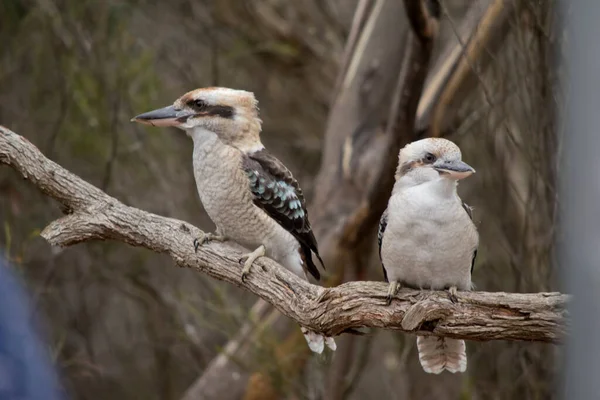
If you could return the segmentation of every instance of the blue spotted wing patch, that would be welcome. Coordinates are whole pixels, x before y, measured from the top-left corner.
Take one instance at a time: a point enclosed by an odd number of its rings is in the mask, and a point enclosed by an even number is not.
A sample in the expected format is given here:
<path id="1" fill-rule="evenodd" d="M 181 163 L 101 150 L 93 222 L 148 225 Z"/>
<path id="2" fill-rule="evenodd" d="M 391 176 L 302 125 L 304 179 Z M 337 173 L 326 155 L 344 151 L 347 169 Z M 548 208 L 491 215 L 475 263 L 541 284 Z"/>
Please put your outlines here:
<path id="1" fill-rule="evenodd" d="M 246 171 L 249 177 L 251 190 L 255 197 L 262 205 L 272 207 L 280 214 L 280 218 L 285 217 L 294 222 L 295 227 L 302 229 L 305 222 L 304 218 L 306 214 L 302 203 L 294 186 L 282 180 L 278 180 L 272 177 L 264 175 L 264 171 L 260 171 L 256 169 Z"/>
<path id="2" fill-rule="evenodd" d="M 317 244 L 309 222 L 304 199 L 301 188 L 288 169 L 277 159 L 265 150 L 261 150 L 244 156 L 243 167 L 248 177 L 251 191 L 254 197 L 254 204 L 264 211 L 297 239 L 300 244 L 302 257 L 308 270 L 315 278 L 319 279 L 320 275 L 312 260 L 311 251 L 321 260 L 318 253 Z"/>

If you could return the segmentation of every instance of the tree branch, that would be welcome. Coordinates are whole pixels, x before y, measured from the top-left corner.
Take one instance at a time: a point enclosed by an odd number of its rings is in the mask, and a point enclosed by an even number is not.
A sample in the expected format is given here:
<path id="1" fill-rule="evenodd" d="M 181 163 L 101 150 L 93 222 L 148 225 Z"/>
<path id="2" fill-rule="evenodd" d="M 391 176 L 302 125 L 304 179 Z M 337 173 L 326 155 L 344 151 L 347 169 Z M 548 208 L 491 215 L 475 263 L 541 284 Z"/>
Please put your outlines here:
<path id="1" fill-rule="evenodd" d="M 243 250 L 230 243 L 212 243 L 202 247 L 195 254 L 192 241 L 203 233 L 198 228 L 179 220 L 159 216 L 123 204 L 48 159 L 31 142 L 0 125 L 0 162 L 11 166 L 46 194 L 62 203 L 69 215 L 53 222 L 41 234 L 52 245 L 66 246 L 90 240 L 115 240 L 170 255 L 179 266 L 197 269 L 214 278 L 234 284 L 257 295 L 300 324 L 316 331 L 332 336 L 354 329 L 367 327 L 399 330 L 426 335 L 434 335 L 473 340 L 522 340 L 548 342 L 559 342 L 566 332 L 565 323 L 567 296 L 559 293 L 522 294 L 471 292 L 458 293 L 458 303 L 452 303 L 445 292 L 402 290 L 390 306 L 385 306 L 386 286 L 383 282 L 349 282 L 333 288 L 325 288 L 313 285 L 297 277 L 266 257 L 257 261 L 258 266 L 245 282 L 241 282 L 241 268 L 238 262 Z"/>

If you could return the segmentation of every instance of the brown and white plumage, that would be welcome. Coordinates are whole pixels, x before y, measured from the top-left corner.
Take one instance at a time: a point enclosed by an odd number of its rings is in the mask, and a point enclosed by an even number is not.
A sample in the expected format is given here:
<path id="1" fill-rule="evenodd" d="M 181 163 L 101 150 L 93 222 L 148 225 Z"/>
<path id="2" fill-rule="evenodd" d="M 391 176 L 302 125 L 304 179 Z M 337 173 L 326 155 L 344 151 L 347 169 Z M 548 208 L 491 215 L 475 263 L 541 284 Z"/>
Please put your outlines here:
<path id="1" fill-rule="evenodd" d="M 448 288 L 453 298 L 455 290 L 471 290 L 471 274 L 478 244 L 478 233 L 472 221 L 470 208 L 462 202 L 457 193 L 457 181 L 474 173 L 474 169 L 461 161 L 460 149 L 453 143 L 444 139 L 430 138 L 411 143 L 403 148 L 400 153 L 395 185 L 386 210 L 381 218 L 378 235 L 380 254 L 386 281 L 390 282 L 388 301 L 392 300 L 399 285 L 420 289 L 442 290 Z M 467 363 L 465 341 L 430 336 L 416 338 L 421 364 L 426 372 L 439 373 L 445 369 L 451 372 L 465 372 Z"/>
<path id="2" fill-rule="evenodd" d="M 224 88 L 205 88 L 188 92 L 175 101 L 173 105 L 134 117 L 135 121 L 158 126 L 174 126 L 184 130 L 193 139 L 193 168 L 199 195 L 206 212 L 217 227 L 218 235 L 210 235 L 209 239 L 231 239 L 254 251 L 246 255 L 241 279 L 246 277 L 254 260 L 263 255 L 273 259 L 295 274 L 306 279 L 309 272 L 318 281 L 320 274 L 312 258 L 313 254 L 320 260 L 316 241 L 310 225 L 302 190 L 290 171 L 276 158 L 265 149 L 260 140 L 261 122 L 258 115 L 257 101 L 251 92 Z M 311 350 L 321 353 L 325 344 L 335 350 L 335 343 L 332 338 L 327 338 L 302 328 Z"/>

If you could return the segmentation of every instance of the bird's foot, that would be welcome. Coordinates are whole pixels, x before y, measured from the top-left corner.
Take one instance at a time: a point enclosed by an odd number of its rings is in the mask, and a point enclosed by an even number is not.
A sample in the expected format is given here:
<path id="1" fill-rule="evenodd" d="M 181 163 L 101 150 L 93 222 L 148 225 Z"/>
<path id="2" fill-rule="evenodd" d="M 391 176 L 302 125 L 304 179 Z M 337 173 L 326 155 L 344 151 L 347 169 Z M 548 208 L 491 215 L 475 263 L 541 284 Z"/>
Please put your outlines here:
<path id="1" fill-rule="evenodd" d="M 334 352 L 337 348 L 335 341 L 332 337 L 327 337 L 323 335 L 303 327 L 300 328 L 304 336 L 311 351 L 318 354 L 321 354 L 326 346 Z"/>
<path id="2" fill-rule="evenodd" d="M 400 288 L 400 284 L 396 281 L 391 281 L 388 289 L 388 293 L 386 299 L 386 304 L 388 307 L 391 303 L 392 299 L 393 299 Z"/>
<path id="3" fill-rule="evenodd" d="M 241 257 L 239 260 L 240 263 L 244 263 L 242 271 L 242 282 L 245 282 L 245 280 L 250 271 L 252 265 L 256 259 L 265 255 L 266 250 L 264 245 L 260 245 L 256 250 Z"/>
<path id="4" fill-rule="evenodd" d="M 200 247 L 212 241 L 216 241 L 221 242 L 225 241 L 228 239 L 224 235 L 218 234 L 219 233 L 215 234 L 208 232 L 210 233 L 204 233 L 202 237 L 198 238 L 195 238 L 193 242 L 195 252 L 197 252 Z"/>
<path id="5" fill-rule="evenodd" d="M 448 296 L 450 300 L 452 303 L 456 303 L 458 302 L 457 293 L 457 287 L 453 286 L 448 289 Z"/>

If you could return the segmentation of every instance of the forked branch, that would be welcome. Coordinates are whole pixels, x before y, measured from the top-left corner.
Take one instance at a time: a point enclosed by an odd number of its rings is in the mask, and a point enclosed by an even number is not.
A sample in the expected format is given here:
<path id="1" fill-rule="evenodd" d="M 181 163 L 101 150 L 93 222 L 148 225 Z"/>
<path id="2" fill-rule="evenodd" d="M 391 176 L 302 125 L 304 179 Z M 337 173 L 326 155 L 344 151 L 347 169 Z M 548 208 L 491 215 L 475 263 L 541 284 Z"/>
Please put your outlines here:
<path id="1" fill-rule="evenodd" d="M 329 335 L 337 335 L 350 330 L 365 328 L 379 328 L 473 340 L 523 340 L 547 342 L 558 342 L 566 333 L 566 304 L 569 296 L 558 293 L 541 293 L 529 294 L 470 292 L 459 293 L 457 303 L 451 302 L 445 292 L 402 290 L 389 307 L 385 306 L 386 286 L 383 282 L 349 282 L 333 288 L 325 288 L 311 284 L 297 277 L 266 257 L 256 261 L 261 268 L 255 268 L 246 281 L 241 282 L 241 268 L 238 262 L 243 250 L 231 243 L 211 243 L 194 252 L 193 239 L 203 234 L 199 229 L 183 221 L 164 217 L 127 206 L 48 159 L 29 141 L 6 128 L 0 126 L 0 162 L 9 165 L 50 197 L 58 201 L 67 215 L 49 224 L 41 234 L 51 245 L 67 246 L 91 240 L 115 240 L 170 255 L 179 266 L 197 269 L 213 277 L 242 287 L 270 303 L 281 312 L 304 326 Z"/>

